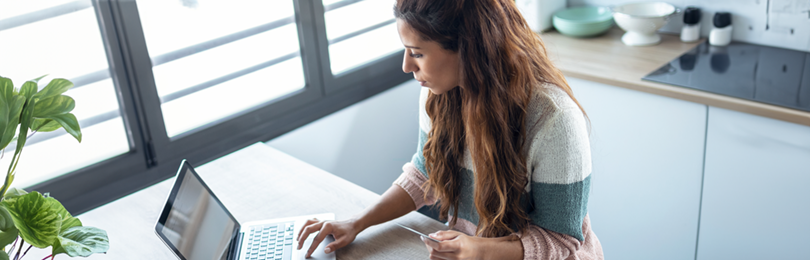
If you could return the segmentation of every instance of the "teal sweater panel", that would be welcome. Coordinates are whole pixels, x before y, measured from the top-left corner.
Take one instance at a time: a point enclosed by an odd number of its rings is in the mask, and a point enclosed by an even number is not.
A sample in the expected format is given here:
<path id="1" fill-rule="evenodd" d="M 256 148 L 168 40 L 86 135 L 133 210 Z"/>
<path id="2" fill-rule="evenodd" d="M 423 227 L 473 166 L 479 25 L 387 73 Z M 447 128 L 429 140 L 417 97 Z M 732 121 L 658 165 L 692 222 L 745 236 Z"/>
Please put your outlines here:
<path id="1" fill-rule="evenodd" d="M 529 202 L 524 204 L 532 223 L 544 229 L 572 236 L 580 241 L 584 241 L 582 226 L 587 210 L 591 175 L 580 181 L 567 184 L 561 184 L 545 183 L 532 181 L 530 185 L 530 192 L 525 195 L 529 198 Z M 474 173 L 471 169 L 461 168 L 461 182 L 459 210 L 458 214 L 450 213 L 460 218 L 467 220 L 478 226 L 479 219 L 474 202 L 475 182 Z M 428 137 L 424 131 L 419 130 L 419 144 L 411 162 L 428 178 L 423 149 Z"/>

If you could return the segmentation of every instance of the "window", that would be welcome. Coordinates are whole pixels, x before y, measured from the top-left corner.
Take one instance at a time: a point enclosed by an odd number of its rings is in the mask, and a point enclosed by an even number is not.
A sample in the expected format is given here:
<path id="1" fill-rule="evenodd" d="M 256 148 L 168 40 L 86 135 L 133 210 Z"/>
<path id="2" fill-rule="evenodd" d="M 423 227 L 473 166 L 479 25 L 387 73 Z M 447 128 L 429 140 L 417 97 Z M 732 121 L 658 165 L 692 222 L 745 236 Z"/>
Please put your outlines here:
<path id="1" fill-rule="evenodd" d="M 35 133 L 26 144 L 13 186 L 50 193 L 75 215 L 172 176 L 183 158 L 197 166 L 252 143 L 268 140 L 403 82 L 410 77 L 400 71 L 401 49 L 392 14 L 392 2 L 387 0 L 329 0 L 276 0 L 266 1 L 244 0 L 227 1 L 221 0 L 39 0 L 35 1 L 0 1 L 0 76 L 11 78 L 18 87 L 26 80 L 49 74 L 39 82 L 42 88 L 53 78 L 67 78 L 76 85 L 66 93 L 76 100 L 75 113 L 82 129 L 84 141 L 80 144 L 62 130 L 46 133 Z M 10 145 L 0 163 L 7 166 L 15 148 Z"/>
<path id="2" fill-rule="evenodd" d="M 118 101 L 112 80 L 96 16 L 91 1 L 0 1 L 0 33 L 0 75 L 12 79 L 18 89 L 25 81 L 47 74 L 48 76 L 39 81 L 40 89 L 54 78 L 65 78 L 74 82 L 74 87 L 65 93 L 77 102 L 73 112 L 82 128 L 83 138 L 81 145 L 62 129 L 46 133 L 34 133 L 26 143 L 26 148 L 21 156 L 14 185 L 18 187 L 27 187 L 129 151 L 130 147 L 119 108 Z M 0 161 L 0 168 L 9 165 L 16 147 L 12 142 L 3 152 L 5 156 Z"/>
<path id="3" fill-rule="evenodd" d="M 326 32 L 328 39 L 332 75 L 339 75 L 368 63 L 395 53 L 400 53 L 403 49 L 398 34 L 391 1 L 383 0 L 351 1 L 344 1 L 324 0 L 326 28 Z"/>
<path id="4" fill-rule="evenodd" d="M 160 99 L 167 135 L 173 137 L 227 117 L 253 108 L 264 103 L 303 88 L 305 84 L 295 21 L 293 1 L 138 1 L 138 10 L 153 68 L 154 79 Z"/>
<path id="5" fill-rule="evenodd" d="M 394 1 L 386 0 L 322 0 L 324 15 L 316 17 L 318 21 L 323 23 L 323 28 L 318 28 L 326 37 L 326 41 L 322 41 L 319 46 L 321 53 L 327 53 L 322 68 L 326 93 L 331 94 L 360 86 L 367 86 L 377 82 L 367 82 L 371 78 L 400 80 L 406 78 L 401 72 L 402 56 L 403 47 L 397 33 L 396 22 L 393 12 Z"/>

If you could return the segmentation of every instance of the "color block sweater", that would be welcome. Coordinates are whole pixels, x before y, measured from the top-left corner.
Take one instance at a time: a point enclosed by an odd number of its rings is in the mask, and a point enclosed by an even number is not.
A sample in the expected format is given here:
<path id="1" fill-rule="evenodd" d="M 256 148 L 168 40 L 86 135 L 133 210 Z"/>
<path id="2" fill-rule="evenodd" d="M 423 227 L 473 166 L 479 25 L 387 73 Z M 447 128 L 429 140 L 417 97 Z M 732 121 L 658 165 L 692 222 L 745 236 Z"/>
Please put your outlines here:
<path id="1" fill-rule="evenodd" d="M 534 90 L 526 118 L 526 142 L 523 147 L 530 181 L 525 188 L 530 205 L 526 210 L 532 222 L 527 232 L 520 237 L 524 251 L 524 259 L 604 259 L 601 244 L 591 229 L 587 211 L 588 198 L 590 189 L 591 157 L 588 132 L 584 115 L 577 105 L 561 88 L 551 84 L 544 84 Z M 420 109 L 419 120 L 419 144 L 411 162 L 405 164 L 401 175 L 394 183 L 404 189 L 413 200 L 417 208 L 435 203 L 437 198 L 431 195 L 424 199 L 425 191 L 421 187 L 427 180 L 423 148 L 431 128 L 431 123 L 425 110 L 425 106 L 429 90 L 423 87 L 419 102 Z M 479 218 L 474 203 L 474 174 L 471 156 L 468 149 L 464 154 L 464 161 L 462 165 L 460 202 L 458 212 L 450 212 L 458 217 L 455 229 L 469 235 L 475 235 Z"/>

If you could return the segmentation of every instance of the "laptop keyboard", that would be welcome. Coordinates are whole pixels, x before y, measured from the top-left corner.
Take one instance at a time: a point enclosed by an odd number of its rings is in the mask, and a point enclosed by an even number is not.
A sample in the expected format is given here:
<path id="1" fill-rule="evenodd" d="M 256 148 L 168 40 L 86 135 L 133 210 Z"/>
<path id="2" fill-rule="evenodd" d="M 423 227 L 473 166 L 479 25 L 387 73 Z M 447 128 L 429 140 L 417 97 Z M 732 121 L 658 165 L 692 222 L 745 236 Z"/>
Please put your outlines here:
<path id="1" fill-rule="evenodd" d="M 294 222 L 288 222 L 286 223 L 277 223 L 262 225 L 251 226 L 245 241 L 247 245 L 243 259 L 248 260 L 291 260 L 293 243 Z"/>

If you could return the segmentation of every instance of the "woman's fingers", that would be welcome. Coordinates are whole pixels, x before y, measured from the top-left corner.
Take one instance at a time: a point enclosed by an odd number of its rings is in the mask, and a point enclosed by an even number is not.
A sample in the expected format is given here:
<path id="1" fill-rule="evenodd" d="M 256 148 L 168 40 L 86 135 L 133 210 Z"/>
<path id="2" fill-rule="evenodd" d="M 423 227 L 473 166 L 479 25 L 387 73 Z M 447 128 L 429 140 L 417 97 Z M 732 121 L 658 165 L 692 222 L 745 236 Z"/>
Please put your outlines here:
<path id="1" fill-rule="evenodd" d="M 438 243 L 426 238 L 420 237 L 422 240 L 430 250 L 434 251 L 443 252 L 453 252 L 458 251 L 457 241 L 444 241 L 438 242 Z"/>
<path id="2" fill-rule="evenodd" d="M 428 235 L 433 238 L 441 241 L 450 240 L 454 239 L 460 235 L 464 234 L 463 233 L 456 231 L 450 230 L 446 230 L 448 231 L 438 231 Z"/>
<path id="3" fill-rule="evenodd" d="M 445 243 L 443 242 L 435 242 L 429 239 L 423 238 L 425 237 L 420 237 L 425 244 L 427 246 L 428 246 L 429 251 L 443 251 L 441 252 L 447 251 L 447 246 L 443 244 Z"/>
<path id="4" fill-rule="evenodd" d="M 432 252 L 434 250 L 432 246 L 428 244 L 428 240 L 427 242 L 426 239 L 420 236 L 420 239 L 425 243 L 426 249 L 429 251 L 427 252 Z"/>
<path id="5" fill-rule="evenodd" d="M 325 238 L 328 235 L 332 233 L 333 225 L 329 222 L 325 222 L 327 223 L 323 223 L 319 233 L 317 234 L 312 243 L 305 257 L 305 258 L 309 258 L 314 251 L 318 246 Z"/>
<path id="6" fill-rule="evenodd" d="M 346 236 L 340 236 L 340 238 L 336 238 L 336 240 L 326 246 L 327 254 L 336 251 L 336 250 L 345 246 L 352 242 L 353 241 Z"/>
<path id="7" fill-rule="evenodd" d="M 319 231 L 322 227 L 323 226 L 323 222 L 318 222 L 308 225 L 307 225 L 303 228 L 302 229 L 301 235 L 298 239 L 298 249 L 300 250 L 302 247 L 307 238 L 311 233 Z"/>
<path id="8" fill-rule="evenodd" d="M 449 260 L 456 259 L 458 258 L 455 253 L 447 252 L 440 252 L 435 250 L 431 250 L 430 252 L 429 259 L 434 260 Z"/>
<path id="9" fill-rule="evenodd" d="M 303 226 L 305 227 L 311 225 L 311 224 L 319 222 L 317 218 L 313 218 L 306 221 Z M 296 237 L 296 241 L 298 241 L 299 236 L 300 237 L 304 230 L 304 228 L 301 228 L 299 231 L 299 232 Z"/>
<path id="10" fill-rule="evenodd" d="M 461 241 L 465 239 L 467 235 L 457 231 L 439 231 L 429 235 L 430 237 L 442 241 L 440 242 L 435 242 L 429 239 L 422 238 L 430 253 L 430 259 L 435 260 L 441 259 L 442 260 L 450 260 L 459 259 L 462 252 Z"/>

